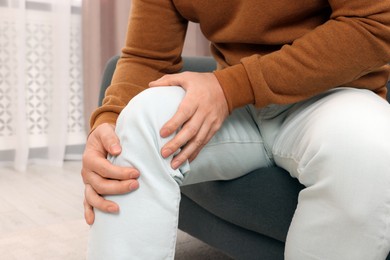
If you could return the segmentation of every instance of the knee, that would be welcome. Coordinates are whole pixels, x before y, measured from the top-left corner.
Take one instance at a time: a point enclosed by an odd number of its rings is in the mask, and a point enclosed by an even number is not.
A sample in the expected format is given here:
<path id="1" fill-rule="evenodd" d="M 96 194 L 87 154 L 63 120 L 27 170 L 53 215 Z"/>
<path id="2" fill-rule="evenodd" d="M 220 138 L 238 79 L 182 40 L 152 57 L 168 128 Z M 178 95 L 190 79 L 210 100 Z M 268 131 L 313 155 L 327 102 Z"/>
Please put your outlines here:
<path id="1" fill-rule="evenodd" d="M 172 117 L 184 96 L 185 92 L 181 87 L 157 87 L 153 88 L 150 88 L 143 91 L 132 99 L 121 112 L 117 121 L 117 128 L 124 128 L 145 126 L 154 127 L 158 127 L 160 126 Z"/>

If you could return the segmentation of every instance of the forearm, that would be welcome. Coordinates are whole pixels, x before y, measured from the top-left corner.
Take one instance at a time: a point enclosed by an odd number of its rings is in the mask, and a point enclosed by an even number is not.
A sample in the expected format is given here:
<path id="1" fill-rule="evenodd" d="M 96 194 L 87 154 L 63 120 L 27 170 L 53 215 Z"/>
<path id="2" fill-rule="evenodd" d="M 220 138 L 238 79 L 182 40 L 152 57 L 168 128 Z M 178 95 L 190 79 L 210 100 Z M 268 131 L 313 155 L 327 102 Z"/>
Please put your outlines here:
<path id="1" fill-rule="evenodd" d="M 133 97 L 146 89 L 150 81 L 156 80 L 165 74 L 179 71 L 182 67 L 181 54 L 187 23 L 177 12 L 171 1 L 167 0 L 157 2 L 152 0 L 148 1 L 138 1 L 136 0 L 132 2 L 132 10 L 130 16 L 126 42 L 119 60 L 111 83 L 106 92 L 102 107 L 98 108 L 93 114 L 91 118 L 91 125 L 92 129 L 102 123 L 115 123 L 116 119 L 120 112 Z"/>

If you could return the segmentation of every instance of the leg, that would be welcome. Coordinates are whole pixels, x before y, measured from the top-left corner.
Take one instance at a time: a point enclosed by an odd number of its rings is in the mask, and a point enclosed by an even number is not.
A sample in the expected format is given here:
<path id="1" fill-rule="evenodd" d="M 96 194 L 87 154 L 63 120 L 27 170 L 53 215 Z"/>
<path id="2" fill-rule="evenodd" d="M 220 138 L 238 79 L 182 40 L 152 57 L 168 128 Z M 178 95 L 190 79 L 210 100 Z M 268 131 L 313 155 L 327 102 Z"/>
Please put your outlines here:
<path id="1" fill-rule="evenodd" d="M 139 189 L 129 194 L 116 196 L 107 196 L 107 198 L 118 203 L 120 207 L 120 213 L 116 215 L 103 213 L 96 210 L 95 222 L 91 229 L 89 248 L 89 259 L 173 259 L 176 239 L 178 210 L 180 198 L 179 184 L 183 183 L 187 184 L 206 180 L 235 178 L 261 166 L 265 166 L 270 162 L 266 156 L 258 130 L 249 112 L 245 109 L 230 116 L 221 129 L 203 150 L 191 165 L 184 165 L 178 170 L 173 170 L 170 166 L 171 158 L 163 159 L 160 155 L 161 148 L 169 139 L 162 139 L 159 135 L 160 128 L 175 112 L 185 93 L 183 89 L 176 87 L 163 87 L 146 90 L 132 100 L 123 111 L 118 119 L 116 130 L 121 142 L 123 150 L 120 156 L 112 158 L 112 162 L 118 165 L 136 167 L 141 173 Z"/>
<path id="2" fill-rule="evenodd" d="M 307 187 L 299 194 L 299 202 L 287 236 L 285 256 L 287 260 L 325 259 L 361 260 L 376 259 L 385 259 L 390 249 L 390 105 L 369 91 L 352 89 L 338 89 L 327 93 L 321 97 L 301 104 L 287 119 L 274 144 L 273 151 L 276 164 L 286 169 L 303 184 Z"/>

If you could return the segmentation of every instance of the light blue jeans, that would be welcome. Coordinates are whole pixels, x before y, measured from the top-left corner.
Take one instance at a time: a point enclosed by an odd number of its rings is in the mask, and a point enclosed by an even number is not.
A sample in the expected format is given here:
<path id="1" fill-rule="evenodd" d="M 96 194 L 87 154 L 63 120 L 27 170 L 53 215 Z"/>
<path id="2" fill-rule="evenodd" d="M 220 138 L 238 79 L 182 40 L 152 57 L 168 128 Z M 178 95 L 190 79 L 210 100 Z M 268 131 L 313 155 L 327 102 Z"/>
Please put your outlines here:
<path id="1" fill-rule="evenodd" d="M 158 133 L 161 127 L 175 112 L 185 93 L 181 87 L 160 87 L 146 90 L 134 98 L 121 113 L 116 128 L 123 150 L 119 157 L 110 158 L 115 165 L 136 167 L 141 173 L 139 189 L 129 194 L 106 197 L 120 204 L 120 214 L 108 214 L 96 210 L 95 222 L 91 228 L 88 255 L 89 259 L 126 259 L 157 260 L 174 258 L 180 196 L 180 186 L 204 181 L 234 179 L 260 167 L 267 167 L 275 164 L 285 169 L 307 187 L 301 191 L 297 208 L 287 236 L 285 258 L 294 260 L 323 259 L 384 260 L 390 249 L 390 105 L 370 91 L 347 88 L 335 89 L 300 103 L 282 106 L 273 105 L 260 109 L 249 106 L 234 111 L 225 122 L 222 127 L 192 163 L 183 165 L 180 169 L 174 170 L 169 166 L 172 158 L 164 159 L 160 156 L 161 147 L 173 137 L 162 139 Z"/>

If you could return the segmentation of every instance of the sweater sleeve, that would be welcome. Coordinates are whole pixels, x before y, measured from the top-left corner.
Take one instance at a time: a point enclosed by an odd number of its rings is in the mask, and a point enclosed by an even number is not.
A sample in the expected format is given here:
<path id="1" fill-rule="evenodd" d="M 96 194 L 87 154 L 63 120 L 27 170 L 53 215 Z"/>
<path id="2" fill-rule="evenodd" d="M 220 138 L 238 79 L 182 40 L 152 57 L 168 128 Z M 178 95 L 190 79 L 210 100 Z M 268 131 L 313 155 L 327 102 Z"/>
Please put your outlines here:
<path id="1" fill-rule="evenodd" d="M 106 92 L 102 106 L 95 110 L 90 119 L 90 125 L 92 130 L 102 123 L 108 123 L 115 124 L 117 117 L 121 111 L 133 97 L 142 91 L 147 88 L 149 82 L 154 80 L 166 74 L 178 72 L 182 68 L 181 54 L 183 46 L 185 34 L 188 22 L 177 12 L 171 0 L 133 0 L 132 2 L 125 47 L 122 49 L 122 53 L 113 76 L 112 81 Z"/>
<path id="2" fill-rule="evenodd" d="M 388 1 L 378 1 L 356 0 L 352 1 L 340 0 L 328 0 L 332 10 L 329 20 L 296 40 L 291 44 L 285 45 L 279 50 L 263 56 L 259 55 L 253 55 L 242 59 L 240 63 L 231 67 L 215 72 L 227 99 L 230 111 L 243 105 L 252 103 L 258 107 L 262 107 L 272 103 L 277 104 L 298 102 L 332 88 L 345 85 L 353 87 L 367 88 L 379 92 L 382 96 L 386 95 L 384 88 L 388 79 L 390 68 L 386 65 L 390 60 L 390 5 Z"/>

